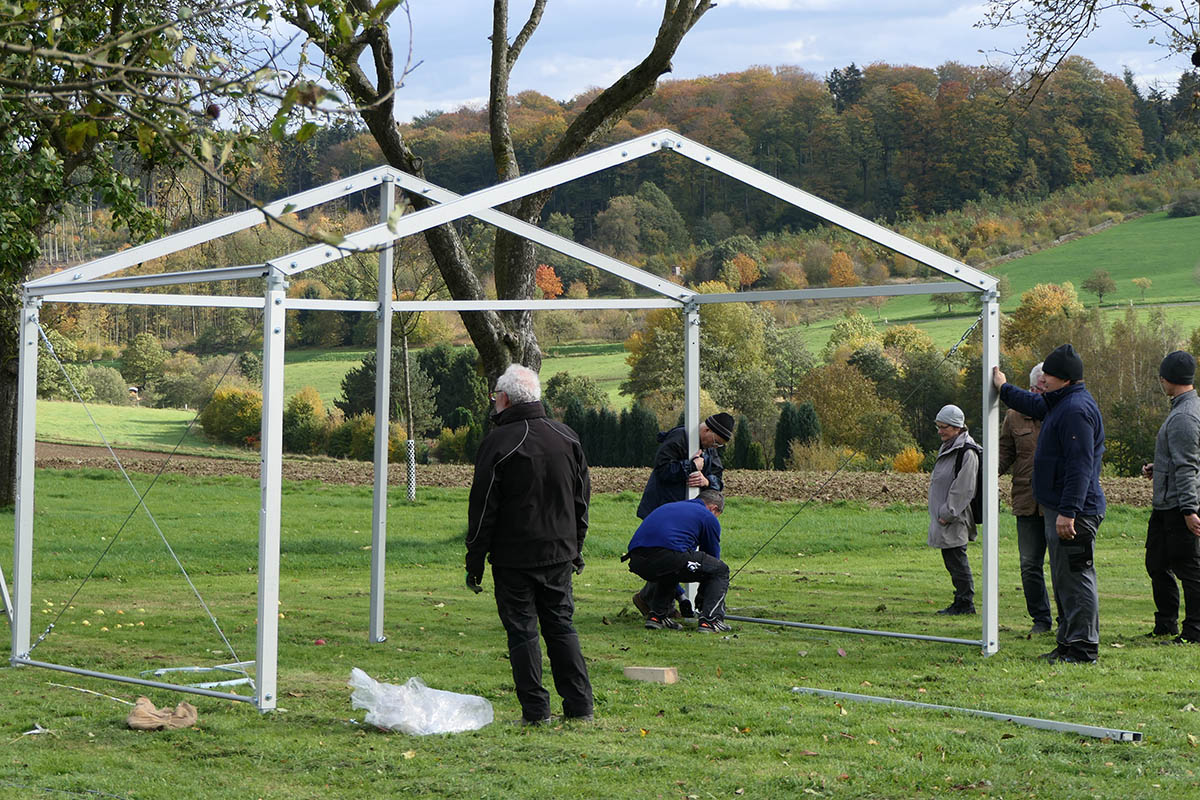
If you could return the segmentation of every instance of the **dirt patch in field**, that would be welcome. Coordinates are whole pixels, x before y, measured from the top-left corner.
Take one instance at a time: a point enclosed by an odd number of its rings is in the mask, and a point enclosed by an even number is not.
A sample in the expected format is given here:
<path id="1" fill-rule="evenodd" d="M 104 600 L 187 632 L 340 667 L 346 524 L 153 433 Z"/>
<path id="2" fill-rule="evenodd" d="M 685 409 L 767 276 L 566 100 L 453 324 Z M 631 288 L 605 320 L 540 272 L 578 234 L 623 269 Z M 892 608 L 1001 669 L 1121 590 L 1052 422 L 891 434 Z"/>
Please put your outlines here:
<path id="1" fill-rule="evenodd" d="M 922 474 L 844 472 L 830 478 L 830 473 L 813 473 L 729 470 L 725 473 L 727 494 L 774 500 L 860 501 L 879 508 L 893 504 L 925 505 L 929 478 Z M 165 472 L 197 476 L 237 475 L 258 478 L 259 461 L 179 455 L 123 449 L 115 450 L 126 470 L 143 473 Z M 374 479 L 372 463 L 321 458 L 284 457 L 282 469 L 284 479 L 299 481 L 310 480 L 351 485 L 371 485 Z M 35 458 L 37 467 L 57 469 L 90 468 L 117 470 L 116 462 L 104 447 L 38 443 Z M 593 491 L 603 493 L 626 491 L 642 492 L 649 471 L 644 468 L 596 468 L 592 469 Z M 1148 507 L 1151 499 L 1151 482 L 1138 478 L 1114 478 L 1101 481 L 1109 503 Z M 418 465 L 417 472 L 418 485 L 430 487 L 470 487 L 473 471 L 470 465 Z M 389 484 L 400 486 L 407 482 L 404 465 L 393 465 L 389 472 Z M 1010 483 L 1007 477 L 1000 477 L 1001 497 L 1007 501 Z"/>

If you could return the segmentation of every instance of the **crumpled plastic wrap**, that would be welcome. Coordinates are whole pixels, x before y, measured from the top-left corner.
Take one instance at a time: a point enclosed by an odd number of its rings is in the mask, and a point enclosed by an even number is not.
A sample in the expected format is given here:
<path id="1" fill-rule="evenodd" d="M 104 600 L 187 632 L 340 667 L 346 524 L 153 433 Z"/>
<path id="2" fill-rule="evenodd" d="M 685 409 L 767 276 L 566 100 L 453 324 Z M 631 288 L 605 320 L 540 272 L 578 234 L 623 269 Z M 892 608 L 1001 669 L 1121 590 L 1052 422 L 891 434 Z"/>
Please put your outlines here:
<path id="1" fill-rule="evenodd" d="M 492 704 L 482 697 L 429 688 L 419 677 L 412 677 L 402 686 L 378 682 L 358 668 L 352 668 L 349 685 L 353 690 L 351 697 L 353 708 L 366 709 L 365 722 L 381 728 L 416 735 L 456 733 L 482 728 L 494 720 Z"/>

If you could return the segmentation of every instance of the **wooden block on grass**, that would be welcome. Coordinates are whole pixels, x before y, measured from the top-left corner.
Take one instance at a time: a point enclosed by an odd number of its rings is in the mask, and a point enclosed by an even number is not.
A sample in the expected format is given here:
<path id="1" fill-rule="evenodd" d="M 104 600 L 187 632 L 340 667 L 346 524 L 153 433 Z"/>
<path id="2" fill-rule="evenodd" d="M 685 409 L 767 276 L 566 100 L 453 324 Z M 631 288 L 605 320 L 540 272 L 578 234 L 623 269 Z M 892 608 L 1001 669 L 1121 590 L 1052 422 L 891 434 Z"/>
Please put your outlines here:
<path id="1" fill-rule="evenodd" d="M 678 673 L 676 667 L 650 667 L 628 666 L 622 671 L 627 679 L 668 684 L 675 684 L 678 680 Z"/>

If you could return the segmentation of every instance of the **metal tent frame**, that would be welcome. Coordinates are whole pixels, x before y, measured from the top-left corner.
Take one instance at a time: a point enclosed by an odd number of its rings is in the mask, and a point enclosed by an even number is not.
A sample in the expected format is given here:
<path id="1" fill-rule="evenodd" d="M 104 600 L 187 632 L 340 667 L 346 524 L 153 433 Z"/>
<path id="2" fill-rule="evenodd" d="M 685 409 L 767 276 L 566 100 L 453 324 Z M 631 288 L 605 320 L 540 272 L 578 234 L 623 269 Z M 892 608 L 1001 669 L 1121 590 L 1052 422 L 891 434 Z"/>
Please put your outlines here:
<path id="1" fill-rule="evenodd" d="M 991 368 L 999 363 L 997 280 L 958 261 L 669 130 L 661 130 L 462 196 L 388 166 L 384 166 L 273 202 L 264 208 L 236 214 L 25 283 L 21 321 L 14 564 L 11 612 L 11 664 L 44 667 L 114 680 L 253 702 L 261 712 L 276 708 L 281 479 L 284 331 L 286 310 L 350 311 L 377 314 L 376 435 L 375 439 L 369 639 L 384 642 L 384 573 L 386 546 L 387 437 L 391 318 L 395 312 L 422 311 L 681 308 L 684 313 L 685 422 L 691 449 L 698 449 L 701 304 L 976 292 L 981 294 L 983 339 L 982 432 L 984 481 L 982 632 L 980 640 L 956 640 L 979 645 L 986 656 L 997 652 L 997 469 L 998 399 L 990 383 Z M 45 301 L 261 309 L 263 316 L 263 394 L 260 489 L 256 695 L 252 698 L 35 661 L 30 658 L 38 317 Z M 659 152 L 672 152 L 740 181 L 935 270 L 951 280 L 947 282 L 775 291 L 752 291 L 702 295 L 497 210 L 504 203 Z M 472 216 L 623 278 L 653 293 L 653 297 L 621 299 L 393 301 L 390 269 L 395 240 Z M 316 244 L 259 264 L 130 277 L 110 277 L 121 270 L 252 227 L 272 216 L 306 209 L 371 188 L 380 191 L 380 223 L 350 234 L 340 245 Z M 361 251 L 379 251 L 378 296 L 376 302 L 285 297 L 289 277 Z M 251 297 L 145 293 L 138 289 L 248 278 L 264 278 L 264 294 Z M 397 189 L 438 203 L 390 222 Z M 906 638 L 933 638 L 873 631 Z"/>

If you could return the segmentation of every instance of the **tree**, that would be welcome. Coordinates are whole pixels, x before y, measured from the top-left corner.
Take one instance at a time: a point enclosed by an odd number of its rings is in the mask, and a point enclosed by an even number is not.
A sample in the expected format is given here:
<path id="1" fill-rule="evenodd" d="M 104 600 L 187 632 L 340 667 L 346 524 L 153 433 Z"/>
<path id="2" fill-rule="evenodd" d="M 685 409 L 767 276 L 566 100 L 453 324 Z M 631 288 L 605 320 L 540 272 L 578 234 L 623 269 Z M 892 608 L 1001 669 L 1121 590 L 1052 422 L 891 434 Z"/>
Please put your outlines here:
<path id="1" fill-rule="evenodd" d="M 938 294 L 933 294 L 929 296 L 929 303 L 937 308 L 945 306 L 947 314 L 953 313 L 953 305 L 964 305 L 970 301 L 971 297 L 970 293 L 957 292 L 952 293 Z"/>
<path id="2" fill-rule="evenodd" d="M 477 353 L 471 348 L 455 348 L 445 344 L 422 349 L 417 357 L 417 363 L 437 388 L 436 406 L 435 413 L 439 418 L 448 419 L 458 407 L 468 408 L 480 424 L 484 421 L 488 406 L 488 381 L 479 373 Z"/>
<path id="3" fill-rule="evenodd" d="M 539 289 L 543 294 L 543 299 L 552 299 L 559 296 L 563 293 L 563 287 L 561 281 L 556 274 L 553 268 L 548 265 L 542 264 L 537 267 L 535 275 L 535 281 Z"/>
<path id="4" fill-rule="evenodd" d="M 417 434 L 436 434 L 442 424 L 443 418 L 438 410 L 443 407 L 441 387 L 418 365 L 408 371 L 411 388 L 412 428 Z M 342 397 L 333 403 L 345 414 L 347 419 L 359 415 L 373 415 L 375 407 L 376 365 L 376 354 L 372 352 L 365 357 L 359 366 L 347 372 L 341 383 Z M 396 419 L 408 419 L 405 407 L 404 367 L 401 362 L 403 355 L 401 350 L 393 349 L 391 354 L 390 387 L 390 416 Z M 452 405 L 445 418 L 449 418 L 454 409 Z"/>
<path id="5" fill-rule="evenodd" d="M 785 470 L 793 441 L 805 444 L 815 441 L 820 435 L 820 427 L 812 404 L 807 402 L 799 404 L 785 402 L 782 406 L 775 433 L 773 467 L 777 470 Z"/>
<path id="6" fill-rule="evenodd" d="M 829 284 L 834 287 L 850 287 L 857 286 L 862 283 L 854 269 L 853 262 L 849 255 L 841 251 L 836 251 L 832 257 L 829 268 Z"/>
<path id="7" fill-rule="evenodd" d="M 135 336 L 122 355 L 121 371 L 124 378 L 132 384 L 141 388 L 149 387 L 162 373 L 162 367 L 167 354 L 155 336 L 148 333 L 140 333 Z"/>
<path id="8" fill-rule="evenodd" d="M 1130 280 L 1140 291 L 1142 300 L 1145 301 L 1145 293 L 1152 285 L 1152 280 L 1147 277 L 1139 277 Z"/>
<path id="9" fill-rule="evenodd" d="M 1083 308 L 1071 283 L 1058 284 L 1048 283 L 1036 285 L 1022 294 L 1021 303 L 1008 318 L 1008 323 L 1001 332 L 1004 345 L 1011 348 L 1023 345 L 1036 349 L 1038 338 L 1055 324 L 1082 312 Z"/>
<path id="10" fill-rule="evenodd" d="M 605 409 L 609 407 L 608 395 L 589 376 L 573 375 L 563 370 L 554 374 L 543 386 L 543 399 L 554 411 L 562 413 L 572 401 L 578 401 L 585 410 L 589 408 Z"/>
<path id="11" fill-rule="evenodd" d="M 831 361 L 837 351 L 843 347 L 847 347 L 852 352 L 861 348 L 866 345 L 880 341 L 880 335 L 868 318 L 856 311 L 847 311 L 843 318 L 834 323 L 830 337 L 823 351 L 823 359 L 827 362 Z"/>
<path id="12" fill-rule="evenodd" d="M 1037 89 L 1064 61 L 1079 42 L 1097 29 L 1100 15 L 1110 10 L 1120 10 L 1132 26 L 1151 32 L 1150 42 L 1162 46 L 1172 53 L 1191 54 L 1193 65 L 1200 66 L 1200 31 L 1192 4 L 1159 0 L 989 0 L 984 18 L 980 24 L 995 28 L 1016 26 L 1025 28 L 1027 35 L 1024 45 L 1011 53 L 1002 53 L 1011 58 L 1011 72 L 1023 75 L 1023 84 Z"/>
<path id="13" fill-rule="evenodd" d="M 309 4 L 306 0 L 289 0 L 283 4 L 282 17 L 308 35 L 310 43 L 324 55 L 327 78 L 348 95 L 390 165 L 423 179 L 423 158 L 407 143 L 396 121 L 397 66 L 388 27 L 389 18 L 403 4 L 389 0 Z M 654 91 L 658 78 L 671 70 L 671 60 L 682 39 L 713 5 L 712 0 L 663 0 L 664 12 L 653 45 L 644 59 L 588 102 L 560 134 L 551 136 L 537 167 L 559 164 L 579 154 L 611 130 L 616 123 Z M 494 0 L 492 5 L 491 72 L 488 107 L 489 140 L 496 180 L 505 182 L 522 174 L 510 120 L 509 79 L 519 57 L 541 23 L 547 0 L 534 0 L 528 17 L 513 36 L 510 28 L 508 0 Z M 513 360 L 538 370 L 541 360 L 530 310 L 466 312 L 461 318 L 480 356 L 484 373 L 493 381 Z M 446 225 L 426 231 L 425 238 L 452 297 L 462 300 L 482 300 L 487 296 L 461 235 L 453 225 Z M 499 299 L 531 299 L 535 288 L 535 249 L 532 243 L 506 231 L 496 231 L 492 270 Z M 553 191 L 545 190 L 510 203 L 501 209 L 521 220 L 536 225 Z M 408 198 L 416 209 L 428 208 L 433 201 L 413 194 Z"/>
<path id="14" fill-rule="evenodd" d="M 1081 288 L 1098 296 L 1098 304 L 1102 304 L 1103 296 L 1116 291 L 1116 284 L 1107 270 L 1097 269 L 1090 276 L 1081 283 Z"/>
<path id="15" fill-rule="evenodd" d="M 112 210 L 114 225 L 126 227 L 135 241 L 160 232 L 162 223 L 134 178 L 136 167 L 174 169 L 187 162 L 216 180 L 243 161 L 250 132 L 239 112 L 260 96 L 265 100 L 277 99 L 259 68 L 277 53 L 254 36 L 242 3 L 221 2 L 183 14 L 178 4 L 133 0 L 102 0 L 90 3 L 69 1 L 50 8 L 38 2 L 7 7 L 0 31 L 0 175 L 0 240 L 6 244 L 0 256 L 0 508 L 14 501 L 16 441 L 19 286 L 30 274 L 40 252 L 40 238 L 68 203 L 85 196 L 99 196 Z"/>

